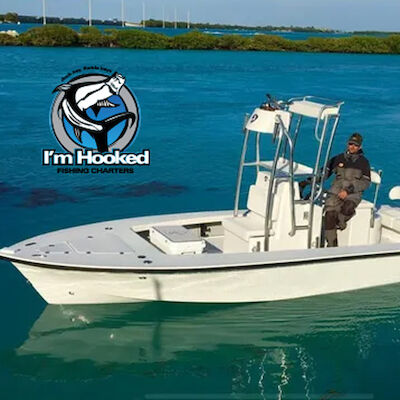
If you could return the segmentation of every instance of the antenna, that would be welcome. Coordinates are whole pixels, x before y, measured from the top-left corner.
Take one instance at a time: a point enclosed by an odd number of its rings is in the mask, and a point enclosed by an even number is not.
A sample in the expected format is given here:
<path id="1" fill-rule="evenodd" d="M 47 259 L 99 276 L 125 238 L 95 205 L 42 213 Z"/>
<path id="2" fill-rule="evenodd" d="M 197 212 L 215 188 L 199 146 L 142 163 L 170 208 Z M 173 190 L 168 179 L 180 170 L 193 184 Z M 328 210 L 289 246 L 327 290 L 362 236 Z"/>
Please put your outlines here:
<path id="1" fill-rule="evenodd" d="M 142 26 L 144 29 L 146 25 L 145 22 L 145 2 L 143 2 L 142 5 Z"/>
<path id="2" fill-rule="evenodd" d="M 190 10 L 188 10 L 187 15 L 187 29 L 190 29 Z"/>
<path id="3" fill-rule="evenodd" d="M 43 17 L 43 25 L 46 25 L 46 0 L 42 0 Z"/>
<path id="4" fill-rule="evenodd" d="M 174 28 L 177 29 L 177 10 L 175 6 L 174 15 Z"/>
<path id="5" fill-rule="evenodd" d="M 88 22 L 89 26 L 92 26 L 92 0 L 89 0 L 89 15 Z"/>
<path id="6" fill-rule="evenodd" d="M 125 9 L 124 0 L 121 0 L 121 24 L 123 28 L 125 25 Z"/>
<path id="7" fill-rule="evenodd" d="M 162 20 L 162 28 L 165 28 L 165 5 L 163 5 L 162 12 L 163 17 Z"/>

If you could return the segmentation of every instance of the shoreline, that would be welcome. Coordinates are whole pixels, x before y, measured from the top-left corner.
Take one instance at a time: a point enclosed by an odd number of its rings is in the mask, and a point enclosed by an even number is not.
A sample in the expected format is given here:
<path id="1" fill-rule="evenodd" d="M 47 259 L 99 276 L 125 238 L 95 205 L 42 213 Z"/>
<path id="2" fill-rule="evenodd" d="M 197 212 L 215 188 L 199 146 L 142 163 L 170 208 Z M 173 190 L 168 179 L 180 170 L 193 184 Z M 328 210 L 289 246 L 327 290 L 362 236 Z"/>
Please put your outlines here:
<path id="1" fill-rule="evenodd" d="M 5 33 L 0 33 L 0 46 L 66 47 L 87 47 L 141 49 L 176 50 L 220 50 L 243 51 L 292 52 L 321 53 L 381 54 L 394 55 L 400 54 L 400 35 L 391 35 L 383 37 L 363 36 L 355 36 L 335 38 L 327 37 L 312 37 L 302 40 L 295 40 L 287 39 L 277 35 L 261 34 L 248 37 L 231 34 L 222 35 L 217 37 L 203 32 L 193 31 L 171 37 L 164 34 L 148 32 L 139 29 L 127 30 L 107 29 L 103 32 L 95 27 L 84 27 L 78 32 L 64 25 L 51 24 L 32 28 L 23 33 L 14 35 Z"/>
<path id="2" fill-rule="evenodd" d="M 298 32 L 331 33 L 340 32 L 338 30 L 327 28 L 320 28 L 312 26 L 276 26 L 270 25 L 260 26 L 262 25 L 251 26 L 236 24 L 204 22 L 191 22 L 189 27 L 196 29 L 218 29 L 241 30 L 262 30 L 282 32 Z M 188 25 L 188 21 L 176 21 L 156 19 L 151 18 L 134 22 L 127 21 L 123 21 L 116 19 L 111 20 L 97 19 L 91 19 L 93 25 L 115 27 L 119 27 L 127 22 L 137 24 L 138 27 L 141 26 L 157 28 L 174 28 L 174 27 L 186 29 Z M 0 24 L 16 23 L 37 24 L 39 25 L 43 23 L 43 16 L 22 15 L 12 12 L 4 14 L 0 14 Z M 46 19 L 47 24 L 78 25 L 88 25 L 88 19 L 84 18 L 47 16 Z"/>

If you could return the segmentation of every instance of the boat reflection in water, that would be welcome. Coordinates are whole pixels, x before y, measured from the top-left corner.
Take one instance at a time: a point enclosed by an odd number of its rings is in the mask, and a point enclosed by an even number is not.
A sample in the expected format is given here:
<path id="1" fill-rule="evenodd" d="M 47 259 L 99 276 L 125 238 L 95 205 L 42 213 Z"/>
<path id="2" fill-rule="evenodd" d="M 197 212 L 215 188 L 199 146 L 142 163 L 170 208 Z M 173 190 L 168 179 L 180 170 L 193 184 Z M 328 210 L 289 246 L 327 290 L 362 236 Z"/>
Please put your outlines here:
<path id="1" fill-rule="evenodd" d="M 80 306 L 47 306 L 30 330 L 28 339 L 14 352 L 12 363 L 19 373 L 42 379 L 82 380 L 128 373 L 145 385 L 143 378 L 153 377 L 151 387 L 143 387 L 143 393 L 158 393 L 154 378 L 173 376 L 182 383 L 170 390 L 175 393 L 189 392 L 189 388 L 207 393 L 206 383 L 208 378 L 213 381 L 213 388 L 225 393 L 256 393 L 259 398 L 285 398 L 284 393 L 297 393 L 300 398 L 315 398 L 315 392 L 323 395 L 332 391 L 340 393 L 359 392 L 358 378 L 344 372 L 354 367 L 362 371 L 367 368 L 369 373 L 384 367 L 388 360 L 378 349 L 397 336 L 396 325 L 400 322 L 398 289 L 399 285 L 365 290 L 355 293 L 347 293 L 281 302 L 229 306 L 217 305 L 150 303 L 126 305 Z"/>

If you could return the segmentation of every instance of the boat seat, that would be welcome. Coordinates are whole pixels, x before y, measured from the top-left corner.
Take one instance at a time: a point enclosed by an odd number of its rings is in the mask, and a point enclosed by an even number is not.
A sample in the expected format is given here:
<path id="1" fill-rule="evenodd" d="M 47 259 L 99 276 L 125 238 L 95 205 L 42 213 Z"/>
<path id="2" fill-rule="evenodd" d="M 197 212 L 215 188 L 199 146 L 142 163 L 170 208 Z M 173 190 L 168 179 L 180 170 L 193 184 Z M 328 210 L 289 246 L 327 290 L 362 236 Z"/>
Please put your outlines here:
<path id="1" fill-rule="evenodd" d="M 259 171 L 257 175 L 256 183 L 250 186 L 247 204 L 248 213 L 243 216 L 230 218 L 223 221 L 223 226 L 225 230 L 230 232 L 243 240 L 248 241 L 252 238 L 257 237 L 263 237 L 265 232 L 265 223 L 266 209 L 268 194 L 268 188 L 270 172 L 266 171 Z M 273 192 L 276 199 L 282 199 L 282 200 L 273 202 L 271 219 L 272 223 L 272 228 L 269 232 L 269 236 L 273 236 L 276 228 L 276 223 L 280 215 L 288 210 L 289 182 L 285 179 L 277 179 L 275 187 Z M 295 181 L 295 199 L 298 200 L 300 198 L 298 185 Z"/>
<path id="2" fill-rule="evenodd" d="M 270 172 L 260 171 L 257 176 L 256 184 L 250 185 L 247 203 L 247 209 L 249 210 L 244 216 L 234 217 L 223 221 L 224 229 L 232 233 L 236 236 L 246 241 L 253 237 L 257 237 L 264 236 L 266 208 L 268 194 L 267 192 Z M 276 219 L 279 204 L 273 204 L 272 220 Z"/>
<path id="3" fill-rule="evenodd" d="M 249 191 L 247 206 L 248 210 L 249 210 L 261 217 L 265 218 L 266 213 L 266 209 L 267 197 L 268 197 L 266 188 L 261 187 L 256 185 L 251 185 Z M 276 212 L 276 206 L 275 209 Z"/>
<path id="4" fill-rule="evenodd" d="M 248 210 L 252 211 L 265 219 L 266 213 L 266 207 L 268 196 L 268 187 L 270 172 L 264 171 L 259 171 L 257 177 L 256 184 L 250 186 L 247 203 Z M 287 199 L 289 191 L 289 182 L 285 179 L 279 179 L 278 177 L 273 193 L 275 198 L 282 199 Z M 272 209 L 272 221 L 277 220 L 281 205 L 278 201 L 274 201 Z M 299 200 L 300 198 L 298 183 L 296 181 L 294 185 L 295 200 Z"/>
<path id="5" fill-rule="evenodd" d="M 374 227 L 371 227 L 371 218 L 374 208 L 374 204 L 371 202 L 366 200 L 362 200 L 355 210 L 355 214 L 347 223 L 346 229 L 342 231 L 338 231 L 339 246 L 345 246 L 364 245 L 377 243 L 379 240 L 379 233 L 381 224 L 380 219 L 376 219 L 375 222 Z"/>
<path id="6" fill-rule="evenodd" d="M 357 210 L 366 209 L 373 209 L 373 203 L 369 201 L 363 199 L 358 206 L 357 205 L 356 212 Z"/>
<path id="7" fill-rule="evenodd" d="M 244 240 L 248 241 L 250 238 L 264 236 L 265 228 L 265 218 L 253 212 L 250 212 L 243 216 L 227 219 L 223 221 L 224 228 L 229 231 L 233 233 Z"/>
<path id="8" fill-rule="evenodd" d="M 396 232 L 400 232 L 400 208 L 396 207 L 386 206 L 382 206 L 379 210 L 379 215 L 381 216 L 382 220 L 382 224 L 383 226 L 396 231 Z"/>

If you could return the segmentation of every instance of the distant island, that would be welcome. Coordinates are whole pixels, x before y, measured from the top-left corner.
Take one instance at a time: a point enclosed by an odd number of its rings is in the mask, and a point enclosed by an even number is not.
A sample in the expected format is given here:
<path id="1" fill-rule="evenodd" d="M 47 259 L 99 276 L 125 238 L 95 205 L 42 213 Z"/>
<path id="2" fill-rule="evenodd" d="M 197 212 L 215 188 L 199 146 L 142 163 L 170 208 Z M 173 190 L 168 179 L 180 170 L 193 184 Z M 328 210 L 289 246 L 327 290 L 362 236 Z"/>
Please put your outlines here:
<path id="1" fill-rule="evenodd" d="M 331 29 L 325 28 L 317 28 L 313 26 L 304 27 L 292 26 L 274 26 L 270 25 L 262 26 L 247 26 L 241 25 L 206 23 L 190 23 L 190 27 L 193 29 L 209 29 L 232 30 L 245 30 L 277 32 L 304 32 L 327 33 L 336 33 L 337 31 Z M 150 27 L 163 28 L 163 20 L 150 19 L 145 21 L 145 26 Z M 187 22 L 185 21 L 177 21 L 177 28 L 187 28 Z M 174 22 L 168 21 L 164 22 L 166 28 L 174 28 Z"/>
<path id="2" fill-rule="evenodd" d="M 347 33 L 355 35 L 393 35 L 400 34 L 400 32 L 394 32 L 370 30 L 356 31 L 344 31 L 327 28 L 322 28 L 311 26 L 302 27 L 296 26 L 276 26 L 270 25 L 260 26 L 252 26 L 228 24 L 210 23 L 196 23 L 190 22 L 190 29 L 202 29 L 239 30 L 257 31 L 278 32 L 318 33 Z M 9 12 L 5 14 L 0 14 L 0 23 L 20 23 L 43 24 L 43 16 L 19 15 L 14 12 Z M 126 23 L 137 27 L 144 26 L 154 28 L 175 28 L 175 23 L 177 28 L 182 29 L 187 28 L 187 21 L 165 21 L 153 19 L 139 21 L 134 23 Z M 46 16 L 46 24 L 79 25 L 87 25 L 89 20 L 85 18 L 61 17 L 56 17 Z M 115 18 L 103 20 L 97 19 L 92 19 L 92 25 L 105 26 L 123 26 L 122 20 Z"/>
<path id="3" fill-rule="evenodd" d="M 149 32 L 140 28 L 136 29 L 105 29 L 104 33 L 95 27 L 81 27 L 79 32 L 62 25 L 51 24 L 32 28 L 23 33 L 19 34 L 15 31 L 0 32 L 0 45 L 19 46 L 75 47 L 95 47 L 141 49 L 151 49 L 204 50 L 260 51 L 293 52 L 355 53 L 366 54 L 400 54 L 400 35 L 391 35 L 383 37 L 365 36 L 354 36 L 337 38 L 325 37 L 310 37 L 305 40 L 289 40 L 277 35 L 265 34 L 257 34 L 245 37 L 238 34 L 229 34 L 217 36 L 194 30 L 177 36 L 169 36 L 162 34 Z"/>
<path id="4" fill-rule="evenodd" d="M 400 34 L 400 32 L 396 31 L 384 31 L 368 30 L 364 30 L 362 31 L 355 31 L 351 32 L 352 34 L 359 35 L 396 35 Z"/>
<path id="5" fill-rule="evenodd" d="M 190 23 L 190 27 L 193 29 L 218 29 L 241 30 L 261 30 L 268 31 L 301 32 L 335 33 L 335 30 L 324 28 L 317 28 L 312 26 L 306 27 L 288 26 L 273 26 L 269 25 L 265 26 L 250 26 L 226 24 L 200 23 Z M 17 13 L 10 12 L 4 15 L 0 14 L 0 22 L 9 23 L 34 23 L 43 24 L 43 17 L 39 16 L 18 15 Z M 46 16 L 46 24 L 80 25 L 88 25 L 88 20 L 84 18 L 73 18 L 69 17 L 65 18 L 57 17 L 52 17 Z M 123 21 L 117 19 L 107 20 L 92 19 L 92 25 L 121 26 Z M 136 23 L 136 25 L 150 27 L 163 27 L 163 20 L 149 19 L 144 21 L 142 20 Z M 177 21 L 176 24 L 177 28 L 187 28 L 187 21 Z M 175 22 L 173 21 L 164 21 L 165 28 L 175 28 Z"/>
<path id="6" fill-rule="evenodd" d="M 225 29 L 234 30 L 238 29 L 243 30 L 254 30 L 292 32 L 308 32 L 333 33 L 337 31 L 326 28 L 316 28 L 313 26 L 299 27 L 301 26 L 274 26 L 270 25 L 262 26 L 252 26 L 223 24 L 201 23 L 190 23 L 190 27 L 193 29 Z M 39 24 L 43 24 L 43 17 L 28 15 L 20 15 L 11 12 L 6 14 L 0 14 L 0 22 Z M 46 24 L 52 24 L 75 25 L 87 25 L 88 21 L 86 18 L 74 18 L 46 17 Z M 175 28 L 175 21 L 165 21 L 154 19 L 149 19 L 144 21 L 142 20 L 136 23 L 139 27 L 140 25 L 152 28 L 162 28 L 164 23 L 165 28 Z M 116 19 L 108 20 L 92 19 L 92 25 L 121 26 L 123 21 Z M 185 21 L 176 21 L 176 28 L 187 28 L 187 22 Z"/>
<path id="7" fill-rule="evenodd" d="M 42 24 L 43 22 L 43 17 L 35 16 L 19 15 L 16 13 L 11 12 L 4 14 L 0 14 L 0 23 L 19 23 Z M 46 16 L 46 24 L 54 24 L 75 25 L 73 24 L 82 25 L 88 25 L 88 20 L 84 18 L 75 18 L 69 17 L 65 18 Z M 105 20 L 93 19 L 91 24 L 97 25 L 101 25 L 112 26 L 121 25 L 121 22 L 116 19 L 112 20 Z"/>

